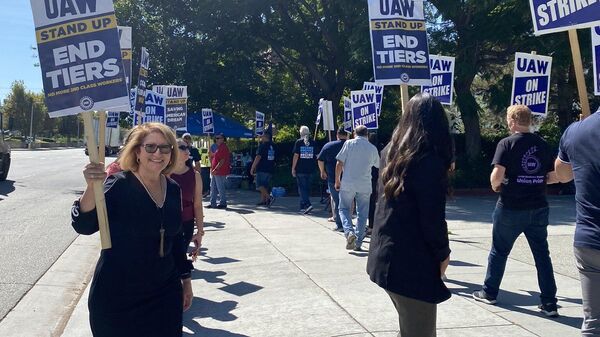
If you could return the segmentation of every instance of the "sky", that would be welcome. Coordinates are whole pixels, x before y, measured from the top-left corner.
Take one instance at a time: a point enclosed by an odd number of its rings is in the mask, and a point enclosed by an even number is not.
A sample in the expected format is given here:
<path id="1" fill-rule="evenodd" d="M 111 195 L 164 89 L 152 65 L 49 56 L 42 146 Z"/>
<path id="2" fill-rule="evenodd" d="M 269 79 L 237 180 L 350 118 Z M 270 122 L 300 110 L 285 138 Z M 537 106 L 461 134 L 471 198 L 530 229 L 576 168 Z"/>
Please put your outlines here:
<path id="1" fill-rule="evenodd" d="M 38 62 L 37 55 L 37 50 L 32 50 L 31 47 L 36 47 L 35 32 L 35 28 L 30 4 L 30 0 L 2 0 L 3 4 L 0 14 L 0 58 L 0 101 L 4 100 L 10 91 L 11 84 L 16 80 L 23 80 L 27 90 L 34 92 L 41 92 L 43 87 L 40 68 L 33 65 Z"/>

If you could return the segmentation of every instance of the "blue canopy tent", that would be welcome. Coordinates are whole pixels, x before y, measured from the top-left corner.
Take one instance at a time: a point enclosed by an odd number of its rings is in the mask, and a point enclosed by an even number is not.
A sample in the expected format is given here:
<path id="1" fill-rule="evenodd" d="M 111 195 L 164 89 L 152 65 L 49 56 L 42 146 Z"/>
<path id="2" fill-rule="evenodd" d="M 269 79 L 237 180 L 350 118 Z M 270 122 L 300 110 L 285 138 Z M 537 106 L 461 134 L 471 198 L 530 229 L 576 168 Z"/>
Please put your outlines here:
<path id="1" fill-rule="evenodd" d="M 233 119 L 220 114 L 213 111 L 214 125 L 215 134 L 218 134 L 222 133 L 225 137 L 238 138 L 254 138 L 254 132 Z M 209 134 L 203 133 L 202 120 L 202 116 L 201 112 L 189 112 L 187 116 L 187 132 L 196 136 L 208 136 Z"/>

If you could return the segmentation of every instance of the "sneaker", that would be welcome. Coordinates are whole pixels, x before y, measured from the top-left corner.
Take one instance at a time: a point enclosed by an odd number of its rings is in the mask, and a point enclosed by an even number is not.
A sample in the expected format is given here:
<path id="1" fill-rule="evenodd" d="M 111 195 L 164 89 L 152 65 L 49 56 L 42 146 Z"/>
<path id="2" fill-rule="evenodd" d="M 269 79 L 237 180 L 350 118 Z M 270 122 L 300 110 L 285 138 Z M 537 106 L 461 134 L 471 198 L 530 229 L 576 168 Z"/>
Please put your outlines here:
<path id="1" fill-rule="evenodd" d="M 301 208 L 298 213 L 303 214 L 305 214 L 306 210 L 305 208 Z"/>
<path id="2" fill-rule="evenodd" d="M 339 232 L 343 232 L 343 230 L 344 232 L 343 227 L 338 227 L 336 226 L 332 228 L 332 231 Z"/>
<path id="3" fill-rule="evenodd" d="M 477 301 L 492 305 L 493 305 L 497 303 L 497 300 L 486 294 L 484 290 L 479 290 L 481 291 L 477 291 L 473 292 L 472 297 Z"/>
<path id="4" fill-rule="evenodd" d="M 267 202 L 262 202 L 262 201 L 258 203 L 257 202 L 256 206 L 266 206 L 267 204 Z"/>
<path id="5" fill-rule="evenodd" d="M 310 206 L 309 206 L 305 209 L 303 214 L 308 214 L 312 211 L 313 207 L 311 204 Z"/>
<path id="6" fill-rule="evenodd" d="M 216 208 L 219 209 L 227 209 L 227 205 L 217 205 Z"/>
<path id="7" fill-rule="evenodd" d="M 543 314 L 544 314 L 548 317 L 557 317 L 559 316 L 557 308 L 557 305 L 553 303 L 549 303 L 547 304 L 540 304 L 538 307 Z"/>
<path id="8" fill-rule="evenodd" d="M 271 207 L 275 200 L 275 197 L 271 196 L 270 195 L 268 199 L 265 204 L 269 209 Z"/>
<path id="9" fill-rule="evenodd" d="M 213 208 L 217 208 L 217 206 L 214 206 L 210 204 L 207 205 L 203 207 L 206 208 L 210 209 Z"/>
<path id="10" fill-rule="evenodd" d="M 352 249 L 354 250 L 352 251 L 361 252 L 363 251 L 361 246 L 356 246 Z"/>
<path id="11" fill-rule="evenodd" d="M 356 239 L 357 239 L 356 235 L 352 232 L 348 234 L 347 239 L 346 248 L 347 250 L 351 250 L 355 248 Z"/>

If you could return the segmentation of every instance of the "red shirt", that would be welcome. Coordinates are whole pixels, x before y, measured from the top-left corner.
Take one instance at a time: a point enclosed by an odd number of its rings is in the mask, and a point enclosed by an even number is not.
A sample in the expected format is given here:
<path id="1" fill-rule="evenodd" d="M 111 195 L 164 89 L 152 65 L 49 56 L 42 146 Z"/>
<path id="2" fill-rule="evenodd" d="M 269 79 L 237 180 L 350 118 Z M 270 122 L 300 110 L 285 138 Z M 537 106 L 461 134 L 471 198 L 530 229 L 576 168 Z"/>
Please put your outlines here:
<path id="1" fill-rule="evenodd" d="M 229 150 L 226 144 L 222 142 L 222 144 L 218 146 L 217 150 L 214 154 L 211 164 L 211 167 L 213 170 L 222 159 L 223 161 L 222 165 L 212 174 L 218 176 L 226 176 L 230 174 L 230 159 L 231 155 Z"/>

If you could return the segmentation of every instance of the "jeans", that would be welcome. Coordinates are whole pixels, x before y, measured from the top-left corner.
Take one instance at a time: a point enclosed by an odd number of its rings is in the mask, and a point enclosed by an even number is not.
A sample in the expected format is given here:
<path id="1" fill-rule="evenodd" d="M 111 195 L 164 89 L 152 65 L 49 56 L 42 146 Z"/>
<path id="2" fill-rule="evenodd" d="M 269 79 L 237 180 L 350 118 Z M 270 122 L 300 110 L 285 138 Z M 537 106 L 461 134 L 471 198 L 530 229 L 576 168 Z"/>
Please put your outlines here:
<path id="1" fill-rule="evenodd" d="M 225 206 L 227 205 L 226 192 L 226 176 L 212 175 L 211 174 L 210 191 L 210 205 L 214 207 L 217 206 L 217 195 L 219 198 L 218 205 Z"/>
<path id="2" fill-rule="evenodd" d="M 369 211 L 370 193 L 344 190 L 339 190 L 339 197 L 340 202 L 339 209 L 339 213 L 346 237 L 351 233 L 355 234 L 357 238 L 356 243 L 356 247 L 360 247 L 365 235 L 365 229 Z M 357 221 L 356 226 L 356 232 L 354 231 L 352 221 L 351 213 L 352 201 L 356 200 Z"/>
<path id="3" fill-rule="evenodd" d="M 600 284 L 600 250 L 583 247 L 574 247 L 574 251 L 576 259 L 577 267 L 579 271 L 582 291 L 583 313 L 584 318 L 581 330 L 582 336 L 587 337 L 600 336 L 600 287 L 597 285 Z"/>
<path id="4" fill-rule="evenodd" d="M 488 259 L 488 266 L 483 288 L 484 292 L 493 298 L 497 297 L 508 257 L 514 243 L 520 234 L 524 233 L 533 255 L 537 271 L 538 284 L 541 292 L 540 299 L 543 304 L 556 303 L 556 286 L 551 259 L 549 253 L 547 237 L 547 231 L 549 211 L 548 207 L 530 210 L 507 210 L 497 206 L 493 213 L 493 228 L 492 247 Z"/>
<path id="5" fill-rule="evenodd" d="M 310 206 L 311 206 L 310 197 L 312 178 L 312 174 L 296 174 L 296 178 L 298 186 L 298 190 L 300 198 L 300 209 L 305 209 Z"/>
<path id="6" fill-rule="evenodd" d="M 342 222 L 339 213 L 339 193 L 340 192 L 335 189 L 335 183 L 333 182 L 328 182 L 328 187 L 332 200 L 333 204 L 331 205 L 335 219 L 336 224 L 339 229 L 343 228 Z"/>

